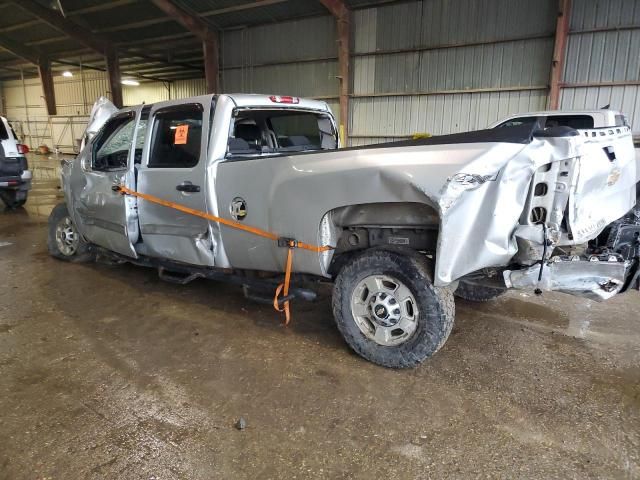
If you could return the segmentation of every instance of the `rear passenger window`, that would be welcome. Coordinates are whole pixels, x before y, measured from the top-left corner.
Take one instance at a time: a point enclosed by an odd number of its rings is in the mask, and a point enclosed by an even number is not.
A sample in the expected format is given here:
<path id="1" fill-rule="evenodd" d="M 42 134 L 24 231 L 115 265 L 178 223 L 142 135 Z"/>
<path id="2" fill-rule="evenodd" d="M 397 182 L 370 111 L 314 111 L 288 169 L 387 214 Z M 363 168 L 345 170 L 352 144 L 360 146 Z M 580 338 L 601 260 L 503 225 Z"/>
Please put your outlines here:
<path id="1" fill-rule="evenodd" d="M 200 157 L 203 116 L 203 109 L 198 103 L 191 105 L 182 105 L 161 110 L 156 113 L 153 122 L 153 141 L 148 166 L 158 168 L 189 168 L 197 165 Z"/>
<path id="2" fill-rule="evenodd" d="M 272 129 L 275 133 L 280 147 L 304 147 L 314 149 L 321 149 L 321 140 L 318 123 L 318 119 L 316 115 L 307 113 L 294 114 L 274 116 L 269 119 Z"/>
<path id="3" fill-rule="evenodd" d="M 573 115 L 555 116 L 556 115 L 548 117 L 545 124 L 545 128 L 548 128 L 560 126 L 564 126 L 576 129 L 590 129 L 594 128 L 594 122 L 592 117 L 588 115 Z"/>

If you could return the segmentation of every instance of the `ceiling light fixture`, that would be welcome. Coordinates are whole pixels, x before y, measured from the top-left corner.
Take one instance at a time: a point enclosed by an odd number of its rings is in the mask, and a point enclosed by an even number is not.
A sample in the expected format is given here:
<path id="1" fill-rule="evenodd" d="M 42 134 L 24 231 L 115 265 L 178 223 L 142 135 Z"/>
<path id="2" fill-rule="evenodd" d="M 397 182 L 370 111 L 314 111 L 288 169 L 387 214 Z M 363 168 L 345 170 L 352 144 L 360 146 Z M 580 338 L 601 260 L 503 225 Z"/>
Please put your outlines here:
<path id="1" fill-rule="evenodd" d="M 73 77 L 73 73 L 69 71 L 64 71 L 62 74 L 63 77 Z"/>
<path id="2" fill-rule="evenodd" d="M 139 82 L 135 80 L 131 79 L 124 79 L 120 82 L 124 85 L 131 86 L 139 86 Z"/>

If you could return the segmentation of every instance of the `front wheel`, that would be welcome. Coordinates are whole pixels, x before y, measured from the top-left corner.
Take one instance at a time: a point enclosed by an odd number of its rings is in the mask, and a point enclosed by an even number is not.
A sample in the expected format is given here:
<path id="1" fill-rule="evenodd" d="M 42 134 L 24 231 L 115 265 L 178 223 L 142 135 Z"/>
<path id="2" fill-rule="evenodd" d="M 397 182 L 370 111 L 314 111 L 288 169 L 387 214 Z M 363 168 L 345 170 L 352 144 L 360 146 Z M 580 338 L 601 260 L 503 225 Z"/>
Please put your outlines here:
<path id="1" fill-rule="evenodd" d="M 48 224 L 48 237 L 47 244 L 49 252 L 53 257 L 64 260 L 74 262 L 86 262 L 94 259 L 94 255 L 91 251 L 90 245 L 82 239 L 71 217 L 65 204 L 58 204 L 52 211 L 49 217 Z"/>
<path id="2" fill-rule="evenodd" d="M 3 191 L 0 191 L 0 197 L 5 204 L 9 209 L 15 209 L 21 207 L 26 203 L 28 194 L 26 190 L 7 190 Z"/>
<path id="3" fill-rule="evenodd" d="M 354 258 L 342 268 L 334 284 L 333 299 L 333 311 L 338 328 L 348 344 L 355 352 L 371 362 L 390 368 L 400 368 L 415 367 L 438 351 L 448 337 L 453 326 L 455 311 L 453 295 L 450 290 L 434 287 L 431 282 L 425 259 L 411 252 L 406 255 L 400 252 L 381 250 L 368 250 Z"/>

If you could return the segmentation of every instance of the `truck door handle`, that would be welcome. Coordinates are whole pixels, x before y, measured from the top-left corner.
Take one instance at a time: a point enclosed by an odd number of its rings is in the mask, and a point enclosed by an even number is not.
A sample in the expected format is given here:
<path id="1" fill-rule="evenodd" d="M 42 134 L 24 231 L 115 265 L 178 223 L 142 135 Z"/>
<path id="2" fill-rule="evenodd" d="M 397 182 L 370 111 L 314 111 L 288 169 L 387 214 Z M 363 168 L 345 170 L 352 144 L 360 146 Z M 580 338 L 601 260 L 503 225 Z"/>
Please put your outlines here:
<path id="1" fill-rule="evenodd" d="M 192 193 L 196 193 L 201 191 L 201 190 L 200 186 L 192 184 L 190 181 L 184 181 L 184 182 L 176 186 L 176 190 L 183 192 Z"/>

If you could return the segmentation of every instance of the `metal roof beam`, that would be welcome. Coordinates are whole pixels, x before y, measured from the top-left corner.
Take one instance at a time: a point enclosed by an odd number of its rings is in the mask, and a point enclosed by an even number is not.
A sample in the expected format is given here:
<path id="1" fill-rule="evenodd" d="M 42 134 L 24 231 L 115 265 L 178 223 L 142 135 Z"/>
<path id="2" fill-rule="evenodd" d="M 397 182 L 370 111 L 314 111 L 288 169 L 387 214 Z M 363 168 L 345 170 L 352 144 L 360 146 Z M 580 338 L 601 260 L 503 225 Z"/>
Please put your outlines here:
<path id="1" fill-rule="evenodd" d="M 110 47 L 110 42 L 106 39 L 96 35 L 82 26 L 64 17 L 57 12 L 43 6 L 34 0 L 13 0 L 14 4 L 28 13 L 38 18 L 50 26 L 70 37 L 75 39 L 88 47 L 103 54 L 105 54 Z"/>
<path id="2" fill-rule="evenodd" d="M 109 39 L 93 32 L 62 16 L 57 12 L 43 7 L 34 0 L 11 0 L 19 7 L 37 17 L 52 27 L 73 38 L 100 54 L 105 55 L 109 80 L 114 103 L 118 107 L 122 105 L 120 77 L 119 54 L 114 45 Z M 176 65 L 190 70 L 203 71 L 199 67 L 181 62 L 169 62 L 163 58 L 155 56 L 155 57 L 141 53 L 125 52 L 146 60 L 158 61 L 170 65 Z M 211 33 L 206 38 L 211 39 Z M 202 20 L 196 19 L 203 24 Z"/>
<path id="3" fill-rule="evenodd" d="M 43 6 L 34 0 L 13 0 L 14 4 L 23 10 L 40 19 L 47 24 L 97 52 L 104 54 L 106 58 L 108 75 L 113 102 L 118 108 L 122 108 L 122 90 L 120 72 L 118 61 L 118 54 L 114 47 L 107 39 L 94 34 L 89 30 L 78 24 L 64 17 L 59 13 Z"/>
<path id="4" fill-rule="evenodd" d="M 197 13 L 199 17 L 212 17 L 220 15 L 242 11 L 283 3 L 288 0 L 260 0 L 249 3 L 216 9 L 209 10 Z M 112 32 L 126 30 L 134 28 L 149 26 L 165 23 L 170 21 L 173 19 L 166 17 L 158 17 L 130 23 L 127 23 L 99 30 L 101 32 Z"/>
<path id="5" fill-rule="evenodd" d="M 152 2 L 166 14 L 183 26 L 202 41 L 204 57 L 204 66 L 208 94 L 218 92 L 219 57 L 218 50 L 218 33 L 198 16 L 191 13 L 169 0 L 152 0 Z"/>
<path id="6" fill-rule="evenodd" d="M 5 37 L 0 36 L 0 45 L 13 54 L 31 63 L 37 65 L 40 78 L 43 89 L 46 107 L 49 115 L 56 115 L 56 105 L 54 87 L 50 61 L 47 57 L 36 50 L 19 44 Z"/>
<path id="7" fill-rule="evenodd" d="M 107 10 L 134 3 L 135 3 L 139 0 L 111 0 L 113 1 L 105 2 L 100 4 L 68 11 L 66 11 L 66 16 L 68 17 L 81 14 L 93 13 Z M 36 19 L 16 24 L 9 25 L 5 27 L 0 28 L 0 32 L 6 32 L 26 29 L 42 23 L 42 19 L 38 18 Z"/>
<path id="8" fill-rule="evenodd" d="M 43 55 L 37 50 L 17 43 L 10 39 L 0 35 L 0 46 L 15 56 L 27 61 L 33 64 L 38 64 L 39 60 Z"/>

